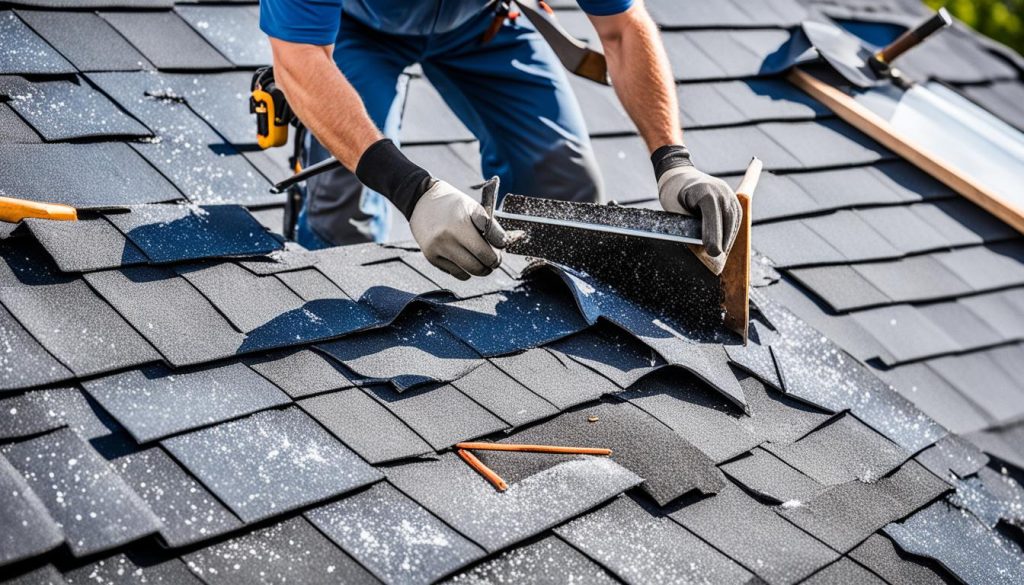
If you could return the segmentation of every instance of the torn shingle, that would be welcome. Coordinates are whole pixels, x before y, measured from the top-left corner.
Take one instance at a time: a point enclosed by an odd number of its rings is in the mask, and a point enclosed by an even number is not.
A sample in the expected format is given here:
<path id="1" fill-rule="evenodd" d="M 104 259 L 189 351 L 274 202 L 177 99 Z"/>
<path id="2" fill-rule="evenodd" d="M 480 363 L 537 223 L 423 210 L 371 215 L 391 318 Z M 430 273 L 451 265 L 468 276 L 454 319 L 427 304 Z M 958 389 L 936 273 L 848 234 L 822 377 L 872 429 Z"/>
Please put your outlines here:
<path id="1" fill-rule="evenodd" d="M 272 62 L 269 41 L 261 36 L 254 38 L 251 33 L 259 27 L 259 10 L 252 6 L 215 6 L 185 5 L 175 7 L 175 12 L 222 54 L 238 67 L 256 67 L 268 65 Z"/>
<path id="2" fill-rule="evenodd" d="M 406 307 L 421 295 L 438 291 L 437 286 L 404 263 L 396 260 L 385 261 L 368 265 L 359 265 L 358 256 L 348 257 L 337 252 L 325 252 L 316 254 L 319 260 L 316 269 L 325 275 L 351 298 L 369 306 L 377 313 L 382 321 L 390 322 L 399 316 Z"/>
<path id="3" fill-rule="evenodd" d="M 38 36 L 11 10 L 0 11 L 0 33 L 6 41 L 0 52 L 0 74 L 62 74 L 75 73 L 76 69 L 48 44 Z"/>
<path id="4" fill-rule="evenodd" d="M 0 287 L 0 302 L 58 359 L 80 377 L 143 364 L 159 360 L 160 355 L 81 279 L 64 283 L 27 287 Z"/>
<path id="5" fill-rule="evenodd" d="M 507 551 L 496 557 L 480 564 L 448 581 L 452 584 L 478 584 L 508 582 L 540 585 L 544 583 L 585 583 L 599 585 L 609 585 L 616 583 L 603 569 L 574 548 L 555 536 L 549 536 L 537 542 Z"/>
<path id="6" fill-rule="evenodd" d="M 939 501 L 902 522 L 890 524 L 884 528 L 885 534 L 894 540 L 899 548 L 909 553 L 934 559 L 964 583 L 1013 583 L 1017 582 L 1024 559 L 1019 548 L 997 532 L 989 530 L 971 514 L 952 506 L 944 501 Z"/>
<path id="7" fill-rule="evenodd" d="M 739 380 L 748 403 L 748 416 L 738 418 L 737 423 L 755 436 L 774 443 L 787 444 L 795 441 L 826 422 L 830 415 L 814 407 L 770 389 L 753 377 L 747 377 Z"/>
<path id="8" fill-rule="evenodd" d="M 433 448 L 395 415 L 360 389 L 353 388 L 346 390 L 324 394 L 298 402 L 300 407 L 349 447 L 373 465 L 399 459 L 414 457 L 433 452 Z"/>
<path id="9" fill-rule="evenodd" d="M 242 523 L 191 476 L 158 447 L 123 456 L 111 462 L 112 466 L 150 507 L 161 522 L 160 535 L 169 547 L 178 547 L 209 539 L 240 527 Z"/>
<path id="10" fill-rule="evenodd" d="M 766 448 L 781 459 L 824 485 L 834 485 L 856 480 L 873 482 L 902 464 L 911 455 L 847 413 L 789 445 L 766 444 Z"/>
<path id="11" fill-rule="evenodd" d="M 147 128 L 129 116 L 101 93 L 82 81 L 73 82 L 62 80 L 43 82 L 31 82 L 20 80 L 14 83 L 0 83 L 0 92 L 5 92 L 8 97 L 8 104 L 48 142 L 90 138 L 119 137 L 143 138 L 151 135 Z"/>
<path id="12" fill-rule="evenodd" d="M 542 345 L 580 331 L 587 325 L 571 302 L 560 295 L 536 284 L 532 283 L 513 290 L 446 304 L 438 308 L 443 326 L 486 357 L 503 355 Z"/>
<path id="13" fill-rule="evenodd" d="M 497 367 L 488 361 L 450 384 L 514 428 L 559 413 L 558 408 L 532 391 Z"/>
<path id="14" fill-rule="evenodd" d="M 125 269 L 90 273 L 84 276 L 88 283 L 130 323 L 148 339 L 172 365 L 177 366 L 200 363 L 235 354 L 242 345 L 244 338 L 206 299 L 185 280 L 163 268 L 137 267 Z M 202 324 L 202 335 L 196 335 L 197 324 Z"/>
<path id="15" fill-rule="evenodd" d="M 624 496 L 597 510 L 555 529 L 556 534 L 599 562 L 630 584 L 711 582 L 722 583 L 743 583 L 754 579 L 750 573 L 650 505 L 645 505 L 628 496 Z"/>
<path id="16" fill-rule="evenodd" d="M 146 443 L 185 431 L 206 426 L 266 409 L 291 403 L 288 397 L 275 386 L 240 362 L 225 365 L 192 370 L 171 370 L 163 366 L 154 366 L 138 370 L 131 370 L 106 377 L 83 382 L 85 389 L 141 444 Z"/>
<path id="17" fill-rule="evenodd" d="M 420 313 L 401 320 L 389 327 L 353 335 L 317 347 L 363 378 L 385 381 L 389 380 L 401 392 L 421 384 L 433 382 L 448 382 L 458 379 L 482 363 L 482 358 L 470 348 L 437 324 L 429 313 Z"/>
<path id="18" fill-rule="evenodd" d="M 162 524 L 145 503 L 108 465 L 106 461 L 70 429 L 63 429 L 27 441 L 6 446 L 1 450 L 13 467 L 17 469 L 40 498 L 63 531 L 73 555 L 79 557 L 93 554 L 128 543 L 156 532 Z"/>
<path id="19" fill-rule="evenodd" d="M 0 389 L 7 390 L 19 389 L 67 380 L 73 377 L 72 373 L 58 361 L 24 329 L 20 323 L 5 309 L 0 308 L 0 343 L 3 347 L 18 348 L 17 355 L 0 355 Z"/>
<path id="20" fill-rule="evenodd" d="M 507 428 L 507 424 L 449 384 L 427 385 L 399 394 L 389 386 L 379 385 L 367 386 L 366 392 L 425 439 L 434 449 L 441 450 L 460 442 L 490 434 Z"/>
<path id="21" fill-rule="evenodd" d="M 0 520 L 5 528 L 0 534 L 0 566 L 9 564 L 45 553 L 55 548 L 64 542 L 64 536 L 59 525 L 55 523 L 43 503 L 18 471 L 0 454 L 0 493 L 4 494 L 0 501 Z"/>
<path id="22" fill-rule="evenodd" d="M 962 478 L 977 472 L 989 463 L 989 458 L 973 444 L 963 437 L 951 434 L 916 455 L 914 459 L 940 478 L 948 480 L 954 475 Z"/>
<path id="23" fill-rule="evenodd" d="M 246 522 L 252 522 L 320 501 L 377 481 L 381 474 L 340 443 L 296 407 L 283 410 L 261 412 L 247 418 L 164 440 L 161 444 L 240 518 Z"/>
<path id="24" fill-rule="evenodd" d="M 564 355 L 546 348 L 535 348 L 519 354 L 498 358 L 492 358 L 490 362 L 533 392 L 559 408 L 564 409 L 596 399 L 605 394 L 619 393 L 620 388 L 606 378 Z"/>
<path id="25" fill-rule="evenodd" d="M 147 69 L 151 66 L 146 59 L 106 22 L 96 14 L 91 12 L 40 10 L 18 10 L 17 15 L 79 69 L 83 71 L 106 71 Z M 78 2 L 67 2 L 77 8 L 84 7 Z"/>
<path id="26" fill-rule="evenodd" d="M 174 262 L 212 257 L 253 255 L 264 254 L 281 249 L 282 245 L 274 238 L 242 207 L 230 205 L 214 205 L 197 207 L 184 205 L 138 206 L 125 214 L 110 214 L 106 216 L 125 236 L 139 247 L 152 262 L 159 263 Z"/>
<path id="27" fill-rule="evenodd" d="M 232 262 L 224 262 L 211 265 L 185 265 L 176 267 L 176 271 L 200 291 L 240 331 L 249 332 L 269 323 L 283 314 L 302 309 L 304 302 L 274 276 L 258 276 Z"/>
<path id="28" fill-rule="evenodd" d="M 429 512 L 384 481 L 366 490 L 340 501 L 308 511 L 305 516 L 315 526 L 384 582 L 389 583 L 430 583 L 484 556 L 484 551 L 440 521 Z"/>
<path id="29" fill-rule="evenodd" d="M 103 218 L 87 219 L 81 218 L 75 222 L 55 221 L 29 218 L 23 221 L 32 235 L 44 248 L 62 272 L 84 272 L 147 263 L 148 259 L 136 245 L 126 239 L 124 235 Z"/>
<path id="30" fill-rule="evenodd" d="M 746 452 L 758 445 L 763 440 L 751 434 L 737 422 L 743 412 L 728 400 L 691 377 L 666 370 L 664 375 L 650 376 L 639 381 L 620 396 L 656 418 L 698 448 L 717 464 Z"/>
<path id="31" fill-rule="evenodd" d="M 102 12 L 99 14 L 159 69 L 223 69 L 231 67 L 231 63 L 192 29 L 175 12 Z"/>
<path id="32" fill-rule="evenodd" d="M 247 363 L 251 368 L 277 386 L 294 399 L 330 391 L 349 388 L 354 385 L 334 361 L 311 349 L 300 349 L 287 352 L 274 354 L 261 358 L 254 358 Z"/>
<path id="33" fill-rule="evenodd" d="M 729 462 L 721 466 L 721 470 L 745 488 L 761 496 L 779 503 L 795 501 L 804 502 L 813 499 L 825 489 L 821 484 L 788 465 L 767 451 L 760 448 L 754 448 L 749 455 Z"/>
<path id="34" fill-rule="evenodd" d="M 505 492 L 499 492 L 453 453 L 448 453 L 433 461 L 414 462 L 386 469 L 388 479 L 402 491 L 458 531 L 490 552 L 502 549 L 572 518 L 640 483 L 642 479 L 607 458 L 585 458 L 562 463 L 513 485 Z M 493 529 L 497 526 L 503 527 L 499 532 Z"/>
<path id="35" fill-rule="evenodd" d="M 532 444 L 606 448 L 613 450 L 612 460 L 644 479 L 641 488 L 662 506 L 695 489 L 704 494 L 715 493 L 724 486 L 724 479 L 711 460 L 684 438 L 632 404 L 620 402 L 607 402 L 565 413 L 546 422 L 517 431 L 498 443 Z M 479 451 L 476 455 L 510 483 L 519 482 L 543 469 L 550 468 L 552 459 L 556 464 L 560 459 L 547 454 L 513 453 Z"/>
<path id="36" fill-rule="evenodd" d="M 179 200 L 183 195 L 127 144 L 109 142 L 105 143 L 73 144 L 0 145 L 0 165 L 6 170 L 0 177 L 0 190 L 9 196 L 51 203 L 62 203 L 81 208 Z"/>
<path id="37" fill-rule="evenodd" d="M 828 488 L 811 499 L 790 505 L 785 505 L 778 511 L 785 518 L 839 552 L 845 553 L 862 542 L 872 533 L 891 522 L 899 520 L 916 511 L 948 490 L 950 486 L 912 459 L 890 475 L 869 484 L 856 480 Z"/>
<path id="38" fill-rule="evenodd" d="M 672 518 L 767 582 L 774 583 L 795 583 L 837 559 L 839 555 L 777 515 L 770 509 L 743 493 L 741 489 L 730 484 L 716 495 L 670 513 Z"/>
<path id="39" fill-rule="evenodd" d="M 289 581 L 324 584 L 372 583 L 376 581 L 359 564 L 333 544 L 322 534 L 301 517 L 296 517 L 185 555 L 182 559 L 191 571 L 209 585 L 241 585 L 255 583 L 276 583 Z"/>

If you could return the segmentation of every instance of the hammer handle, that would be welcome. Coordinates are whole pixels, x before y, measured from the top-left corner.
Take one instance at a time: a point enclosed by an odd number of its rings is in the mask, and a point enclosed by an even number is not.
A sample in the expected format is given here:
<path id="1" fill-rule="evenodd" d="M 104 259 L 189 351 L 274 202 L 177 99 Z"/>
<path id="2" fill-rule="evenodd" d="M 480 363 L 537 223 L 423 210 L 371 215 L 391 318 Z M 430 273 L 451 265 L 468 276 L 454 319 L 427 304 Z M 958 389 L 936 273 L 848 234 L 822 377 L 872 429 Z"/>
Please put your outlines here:
<path id="1" fill-rule="evenodd" d="M 878 60 L 886 64 L 890 64 L 899 57 L 915 47 L 932 35 L 952 24 L 952 19 L 948 12 L 945 8 L 941 8 L 936 14 L 913 29 L 907 31 L 890 44 L 875 55 Z"/>
<path id="2" fill-rule="evenodd" d="M 0 222 L 15 223 L 27 218 L 35 218 L 71 221 L 77 220 L 77 212 L 75 208 L 66 205 L 46 203 L 7 197 L 0 197 Z"/>

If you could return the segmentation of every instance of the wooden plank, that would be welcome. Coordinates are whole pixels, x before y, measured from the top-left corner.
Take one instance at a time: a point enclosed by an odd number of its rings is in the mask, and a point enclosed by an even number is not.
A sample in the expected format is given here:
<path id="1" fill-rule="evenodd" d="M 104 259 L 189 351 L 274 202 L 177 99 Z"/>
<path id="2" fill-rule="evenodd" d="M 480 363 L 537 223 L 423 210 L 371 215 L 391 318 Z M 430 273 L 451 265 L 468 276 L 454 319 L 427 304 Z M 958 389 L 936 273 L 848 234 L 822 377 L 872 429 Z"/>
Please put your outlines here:
<path id="1" fill-rule="evenodd" d="M 799 68 L 793 68 L 787 76 L 789 81 L 831 109 L 836 115 L 955 191 L 994 215 L 1018 231 L 1024 234 L 1024 209 L 973 180 L 955 167 L 951 162 L 938 156 L 923 145 L 895 129 L 889 122 L 860 103 L 840 89 Z"/>
<path id="2" fill-rule="evenodd" d="M 748 338 L 749 312 L 749 301 L 752 221 L 751 206 L 753 194 L 757 187 L 763 166 L 759 159 L 753 158 L 736 192 L 743 214 L 740 228 L 721 275 L 723 294 L 724 321 L 727 327 L 741 335 L 745 345 Z"/>

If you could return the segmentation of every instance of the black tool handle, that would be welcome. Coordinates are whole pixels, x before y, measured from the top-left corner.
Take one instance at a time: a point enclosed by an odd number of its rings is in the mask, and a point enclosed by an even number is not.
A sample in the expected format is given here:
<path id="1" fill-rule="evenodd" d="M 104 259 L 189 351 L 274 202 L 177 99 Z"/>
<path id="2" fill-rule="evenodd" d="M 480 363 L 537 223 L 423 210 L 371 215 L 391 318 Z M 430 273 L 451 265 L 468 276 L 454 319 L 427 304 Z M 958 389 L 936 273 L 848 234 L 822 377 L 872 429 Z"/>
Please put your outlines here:
<path id="1" fill-rule="evenodd" d="M 941 8 L 930 18 L 913 29 L 909 30 L 875 55 L 878 60 L 886 64 L 891 64 L 894 60 L 915 47 L 937 32 L 951 25 L 953 20 L 945 8 Z"/>
<path id="2" fill-rule="evenodd" d="M 341 167 L 342 165 L 335 157 L 330 158 L 312 165 L 276 184 L 271 190 L 274 194 L 283 192 L 293 185 L 299 183 L 319 174 Z"/>

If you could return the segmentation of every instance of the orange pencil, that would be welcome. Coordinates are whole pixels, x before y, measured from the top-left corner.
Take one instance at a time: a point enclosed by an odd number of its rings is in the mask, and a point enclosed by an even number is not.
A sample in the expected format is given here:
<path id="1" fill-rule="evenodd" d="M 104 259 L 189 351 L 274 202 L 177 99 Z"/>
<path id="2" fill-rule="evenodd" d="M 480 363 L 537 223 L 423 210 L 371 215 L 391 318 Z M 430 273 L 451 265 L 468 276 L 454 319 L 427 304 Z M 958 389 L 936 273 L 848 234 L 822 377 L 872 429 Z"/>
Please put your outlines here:
<path id="1" fill-rule="evenodd" d="M 478 442 L 466 442 L 455 445 L 458 449 L 473 450 L 508 451 L 519 452 L 529 452 L 555 454 L 580 454 L 587 455 L 608 456 L 612 455 L 612 450 L 604 448 L 591 448 L 556 446 L 540 445 L 531 445 L 500 443 Z"/>
<path id="2" fill-rule="evenodd" d="M 472 453 L 460 448 L 457 452 L 460 457 L 477 472 L 494 485 L 497 490 L 502 492 L 508 489 L 507 483 L 498 475 L 481 461 Z"/>

